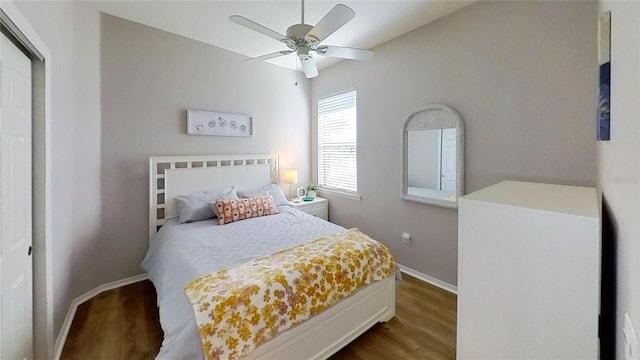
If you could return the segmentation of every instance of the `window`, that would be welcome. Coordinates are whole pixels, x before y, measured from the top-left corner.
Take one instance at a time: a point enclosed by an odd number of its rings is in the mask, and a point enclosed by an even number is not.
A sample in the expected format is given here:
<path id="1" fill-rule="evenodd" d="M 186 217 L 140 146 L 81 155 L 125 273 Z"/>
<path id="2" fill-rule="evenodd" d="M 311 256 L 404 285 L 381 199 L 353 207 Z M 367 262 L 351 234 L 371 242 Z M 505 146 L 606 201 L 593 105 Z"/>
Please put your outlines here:
<path id="1" fill-rule="evenodd" d="M 357 192 L 357 161 L 356 90 L 347 92 L 319 99 L 318 104 L 317 130 L 318 150 L 318 183 L 320 187 L 325 189 L 353 193 Z"/>

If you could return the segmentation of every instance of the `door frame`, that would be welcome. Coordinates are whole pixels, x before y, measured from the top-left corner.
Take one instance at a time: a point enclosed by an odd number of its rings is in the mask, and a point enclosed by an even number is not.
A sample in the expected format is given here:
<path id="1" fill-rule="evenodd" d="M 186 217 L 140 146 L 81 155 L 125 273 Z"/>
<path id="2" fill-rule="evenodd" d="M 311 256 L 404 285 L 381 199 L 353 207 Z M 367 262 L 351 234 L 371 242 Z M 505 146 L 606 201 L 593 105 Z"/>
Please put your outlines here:
<path id="1" fill-rule="evenodd" d="M 33 72 L 32 89 L 34 95 L 32 99 L 32 142 L 44 141 L 44 146 L 38 147 L 34 146 L 32 156 L 33 177 L 32 198 L 44 200 L 44 213 L 38 213 L 34 205 L 32 230 L 33 234 L 33 315 L 34 320 L 33 343 L 35 359 L 52 359 L 54 352 L 52 269 L 52 256 L 51 241 L 52 236 L 51 209 L 51 197 L 52 193 L 51 178 L 51 99 L 50 95 L 51 85 L 51 54 L 49 48 L 17 7 L 12 0 L 0 0 L 0 24 L 10 31 L 7 35 L 23 45 L 31 55 Z"/>

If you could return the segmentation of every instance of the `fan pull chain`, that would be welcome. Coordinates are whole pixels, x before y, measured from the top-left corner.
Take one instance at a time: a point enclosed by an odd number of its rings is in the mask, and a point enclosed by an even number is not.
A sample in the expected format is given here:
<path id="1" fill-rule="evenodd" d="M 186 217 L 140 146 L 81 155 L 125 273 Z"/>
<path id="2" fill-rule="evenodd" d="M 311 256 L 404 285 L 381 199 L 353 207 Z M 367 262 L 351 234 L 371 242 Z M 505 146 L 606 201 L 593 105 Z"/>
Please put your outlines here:
<path id="1" fill-rule="evenodd" d="M 298 86 L 298 60 L 296 56 L 294 56 L 294 65 L 295 71 L 294 69 L 295 77 L 295 81 L 294 85 L 297 86 Z"/>

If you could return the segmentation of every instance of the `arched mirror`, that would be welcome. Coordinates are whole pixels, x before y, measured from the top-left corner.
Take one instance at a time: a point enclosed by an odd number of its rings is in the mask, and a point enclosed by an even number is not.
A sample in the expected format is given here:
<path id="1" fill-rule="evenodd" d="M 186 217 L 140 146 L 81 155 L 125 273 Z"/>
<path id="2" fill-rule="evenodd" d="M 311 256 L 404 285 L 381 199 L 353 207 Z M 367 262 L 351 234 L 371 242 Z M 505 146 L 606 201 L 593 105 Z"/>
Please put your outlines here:
<path id="1" fill-rule="evenodd" d="M 403 184 L 402 197 L 406 200 L 415 201 L 450 208 L 457 208 L 457 198 L 463 195 L 464 189 L 464 124 L 461 116 L 453 108 L 440 104 L 432 104 L 412 112 L 407 118 L 403 127 Z"/>

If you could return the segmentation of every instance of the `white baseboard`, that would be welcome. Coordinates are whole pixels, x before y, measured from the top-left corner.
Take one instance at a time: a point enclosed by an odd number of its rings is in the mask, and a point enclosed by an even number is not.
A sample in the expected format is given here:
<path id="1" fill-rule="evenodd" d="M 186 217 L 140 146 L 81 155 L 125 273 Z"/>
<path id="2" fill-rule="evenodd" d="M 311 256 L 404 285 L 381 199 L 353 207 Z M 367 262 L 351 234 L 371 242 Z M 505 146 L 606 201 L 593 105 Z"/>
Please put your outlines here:
<path id="1" fill-rule="evenodd" d="M 147 273 L 138 275 L 101 285 L 74 299 L 71 303 L 67 314 L 61 328 L 58 336 L 55 342 L 54 348 L 55 360 L 59 360 L 75 314 L 78 306 L 105 291 L 113 289 L 148 279 Z"/>
<path id="2" fill-rule="evenodd" d="M 397 264 L 401 271 L 402 272 L 428 283 L 438 287 L 449 292 L 457 295 L 457 288 L 456 286 L 440 280 L 418 271 L 403 265 Z"/>

